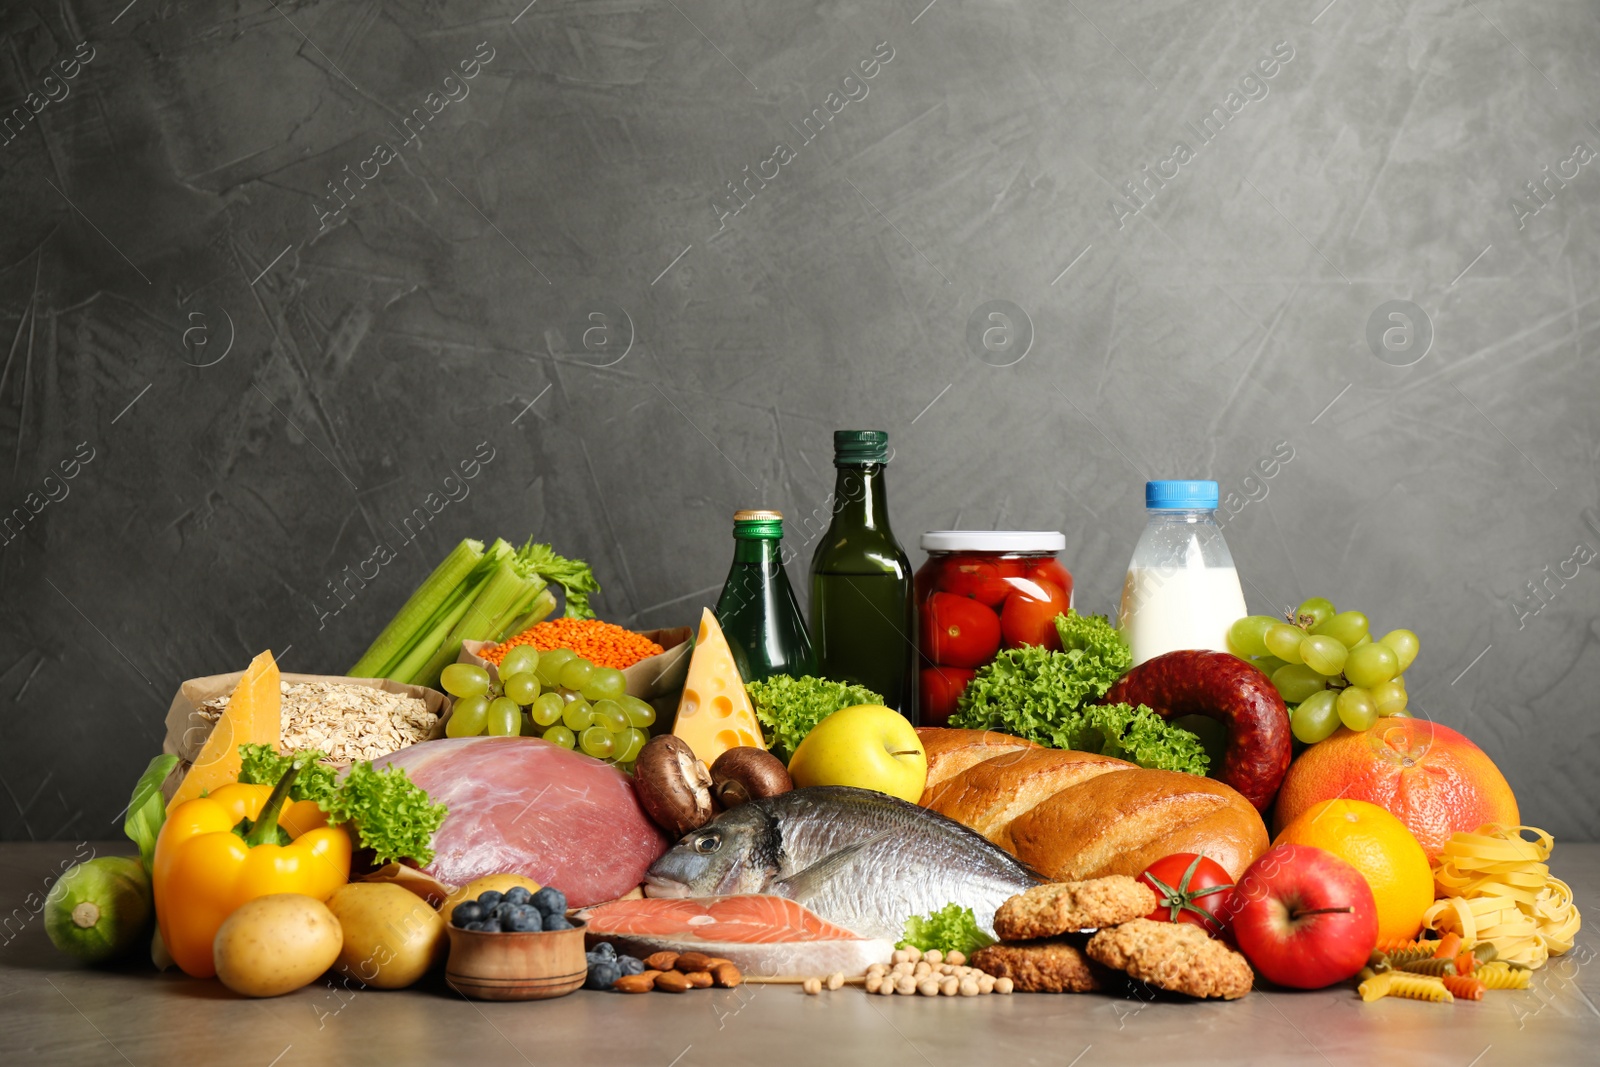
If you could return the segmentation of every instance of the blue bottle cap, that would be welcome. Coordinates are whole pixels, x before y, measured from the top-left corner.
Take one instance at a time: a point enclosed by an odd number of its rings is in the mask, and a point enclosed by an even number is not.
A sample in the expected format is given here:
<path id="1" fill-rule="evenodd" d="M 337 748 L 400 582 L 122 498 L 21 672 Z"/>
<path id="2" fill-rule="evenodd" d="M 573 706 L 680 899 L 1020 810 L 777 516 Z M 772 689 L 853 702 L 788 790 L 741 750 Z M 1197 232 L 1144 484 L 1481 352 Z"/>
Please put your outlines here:
<path id="1" fill-rule="evenodd" d="M 1201 509 L 1216 509 L 1219 501 L 1218 482 L 1206 480 L 1157 480 L 1146 482 L 1146 508 L 1164 510 Z"/>

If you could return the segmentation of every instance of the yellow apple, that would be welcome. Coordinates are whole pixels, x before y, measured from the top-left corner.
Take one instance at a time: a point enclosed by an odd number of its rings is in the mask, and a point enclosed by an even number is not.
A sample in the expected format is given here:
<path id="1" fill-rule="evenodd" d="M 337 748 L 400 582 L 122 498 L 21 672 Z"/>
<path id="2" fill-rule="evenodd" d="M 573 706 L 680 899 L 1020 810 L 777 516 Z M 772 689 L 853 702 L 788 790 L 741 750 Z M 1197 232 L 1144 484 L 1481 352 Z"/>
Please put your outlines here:
<path id="1" fill-rule="evenodd" d="M 884 705 L 858 705 L 841 709 L 826 717 L 804 737 L 790 761 L 788 769 L 796 787 L 831 785 L 873 789 L 914 803 L 922 796 L 927 776 L 926 753 L 915 729 L 906 718 Z"/>

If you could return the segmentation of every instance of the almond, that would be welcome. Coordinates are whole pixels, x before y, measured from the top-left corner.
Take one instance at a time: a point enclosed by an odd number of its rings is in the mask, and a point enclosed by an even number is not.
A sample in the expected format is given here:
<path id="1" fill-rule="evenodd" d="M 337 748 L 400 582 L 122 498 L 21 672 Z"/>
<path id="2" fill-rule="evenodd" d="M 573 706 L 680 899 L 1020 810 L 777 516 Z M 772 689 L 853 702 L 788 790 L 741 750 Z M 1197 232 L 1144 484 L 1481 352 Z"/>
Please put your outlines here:
<path id="1" fill-rule="evenodd" d="M 648 970 L 639 974 L 622 976 L 610 987 L 616 991 L 627 993 L 649 993 L 654 987 L 656 979 L 662 972 Z"/>
<path id="2" fill-rule="evenodd" d="M 743 981 L 743 975 L 736 966 L 730 962 L 724 962 L 715 966 L 711 971 L 714 982 L 718 987 L 731 988 L 739 986 Z"/>
<path id="3" fill-rule="evenodd" d="M 708 971 L 713 962 L 713 958 L 702 952 L 687 952 L 679 955 L 673 965 L 674 969 L 684 973 L 700 971 Z"/>
<path id="4" fill-rule="evenodd" d="M 692 972 L 684 972 L 684 976 L 694 988 L 710 988 L 713 983 L 713 977 L 708 971 L 694 971 Z"/>
<path id="5" fill-rule="evenodd" d="M 678 958 L 678 953 L 667 951 L 661 951 L 653 954 L 643 960 L 647 969 L 659 971 L 672 971 Z"/>
<path id="6" fill-rule="evenodd" d="M 675 971 L 666 971 L 658 974 L 655 978 L 653 989 L 673 993 L 685 993 L 693 986 L 688 975 Z"/>

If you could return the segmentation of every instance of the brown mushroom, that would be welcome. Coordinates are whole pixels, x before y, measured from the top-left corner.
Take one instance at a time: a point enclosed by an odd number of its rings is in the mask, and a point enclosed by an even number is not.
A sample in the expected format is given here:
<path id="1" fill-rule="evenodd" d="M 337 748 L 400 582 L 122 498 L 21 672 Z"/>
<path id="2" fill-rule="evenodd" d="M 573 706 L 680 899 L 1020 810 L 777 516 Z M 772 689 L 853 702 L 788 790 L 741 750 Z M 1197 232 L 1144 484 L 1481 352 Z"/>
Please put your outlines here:
<path id="1" fill-rule="evenodd" d="M 641 805 L 652 820 L 670 833 L 680 836 L 707 823 L 715 813 L 711 792 L 712 778 L 706 766 L 681 739 L 669 733 L 651 739 L 639 752 L 635 765 L 635 790 Z"/>
<path id="2" fill-rule="evenodd" d="M 793 783 L 782 761 L 763 749 L 752 747 L 736 747 L 727 750 L 715 760 L 711 767 L 712 795 L 725 808 L 733 808 L 748 801 L 782 794 L 793 789 Z"/>

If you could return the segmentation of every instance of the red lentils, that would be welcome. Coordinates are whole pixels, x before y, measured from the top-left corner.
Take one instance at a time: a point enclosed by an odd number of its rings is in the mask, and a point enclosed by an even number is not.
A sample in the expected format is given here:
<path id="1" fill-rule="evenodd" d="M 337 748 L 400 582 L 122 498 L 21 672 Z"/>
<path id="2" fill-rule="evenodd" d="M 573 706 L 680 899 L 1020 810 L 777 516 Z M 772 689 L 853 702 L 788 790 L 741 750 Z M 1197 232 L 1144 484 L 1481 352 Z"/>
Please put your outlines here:
<path id="1" fill-rule="evenodd" d="M 615 624 L 594 619 L 581 620 L 565 617 L 538 623 L 505 641 L 481 651 L 482 658 L 498 666 L 508 649 L 517 645 L 528 645 L 542 652 L 557 649 L 569 649 L 598 666 L 625 669 L 648 657 L 660 654 L 665 650 L 654 641 Z"/>

